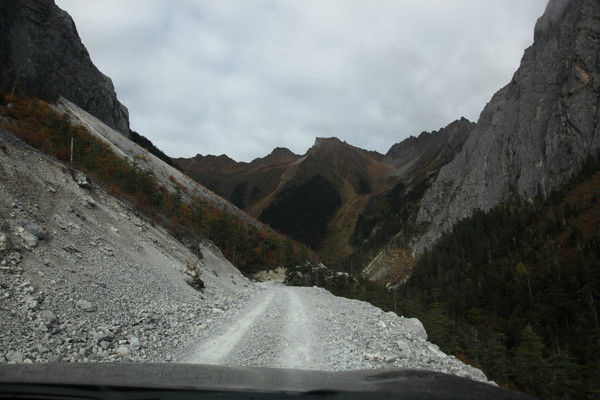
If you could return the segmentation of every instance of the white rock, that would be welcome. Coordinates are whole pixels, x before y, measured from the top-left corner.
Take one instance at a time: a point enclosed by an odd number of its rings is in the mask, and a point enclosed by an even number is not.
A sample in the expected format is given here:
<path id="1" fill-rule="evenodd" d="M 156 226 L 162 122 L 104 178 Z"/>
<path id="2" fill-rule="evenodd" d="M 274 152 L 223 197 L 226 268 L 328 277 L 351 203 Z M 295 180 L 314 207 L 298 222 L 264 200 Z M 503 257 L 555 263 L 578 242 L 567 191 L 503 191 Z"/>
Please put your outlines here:
<path id="1" fill-rule="evenodd" d="M 122 357 L 128 356 L 131 352 L 129 346 L 123 345 L 117 348 L 115 352 L 116 352 L 116 354 Z"/>
<path id="2" fill-rule="evenodd" d="M 24 358 L 23 353 L 20 351 L 10 351 L 6 353 L 5 358 L 9 363 L 22 363 Z"/>
<path id="3" fill-rule="evenodd" d="M 96 202 L 90 197 L 84 197 L 83 200 L 83 205 L 88 208 L 95 208 L 96 206 Z"/>
<path id="4" fill-rule="evenodd" d="M 378 353 L 366 353 L 364 356 L 365 360 L 370 361 L 378 361 L 381 359 L 381 355 Z"/>
<path id="5" fill-rule="evenodd" d="M 427 334 L 423 325 L 419 319 L 415 318 L 409 318 L 405 320 L 405 326 L 408 332 L 414 337 L 418 339 L 427 340 Z"/>
<path id="6" fill-rule="evenodd" d="M 86 188 L 90 186 L 87 176 L 82 172 L 80 171 L 76 171 L 74 175 L 75 181 L 80 187 L 82 187 Z"/>
<path id="7" fill-rule="evenodd" d="M 29 247 L 35 247 L 38 245 L 39 241 L 37 237 L 33 234 L 27 231 L 23 228 L 19 226 L 18 231 L 19 235 L 23 240 Z"/>
<path id="8" fill-rule="evenodd" d="M 48 326 L 51 325 L 55 324 L 57 321 L 56 315 L 51 311 L 49 310 L 44 310 L 40 312 L 39 312 L 37 316 L 44 324 Z"/>
<path id="9" fill-rule="evenodd" d="M 411 353 L 409 345 L 404 341 L 399 341 L 395 342 L 397 343 L 399 350 L 399 356 L 403 358 L 407 358 L 409 357 Z"/>
<path id="10" fill-rule="evenodd" d="M 24 306 L 27 310 L 35 310 L 38 306 L 38 302 L 33 296 L 29 295 L 28 295 L 23 298 Z"/>
<path id="11" fill-rule="evenodd" d="M 135 336 L 131 336 L 129 339 L 129 343 L 132 350 L 136 350 L 140 347 L 140 343 L 139 339 Z"/>

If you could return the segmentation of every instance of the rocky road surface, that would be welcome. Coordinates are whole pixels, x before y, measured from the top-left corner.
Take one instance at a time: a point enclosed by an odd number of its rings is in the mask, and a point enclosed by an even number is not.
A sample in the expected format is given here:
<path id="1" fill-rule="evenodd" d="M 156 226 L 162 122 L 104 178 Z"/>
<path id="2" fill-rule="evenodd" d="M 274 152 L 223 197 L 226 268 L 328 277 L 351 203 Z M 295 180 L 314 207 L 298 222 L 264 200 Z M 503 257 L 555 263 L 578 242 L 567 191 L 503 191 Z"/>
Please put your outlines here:
<path id="1" fill-rule="evenodd" d="M 273 282 L 255 284 L 258 290 L 252 300 L 236 312 L 223 316 L 194 343 L 184 350 L 180 357 L 180 361 L 209 364 L 326 370 L 343 370 L 377 368 L 420 368 L 444 372 L 486 382 L 484 374 L 477 369 L 467 366 L 452 356 L 447 356 L 434 344 L 427 342 L 427 335 L 421 323 L 416 319 L 402 318 L 391 312 L 387 313 L 365 302 L 338 297 L 321 288 L 289 287 Z"/>
<path id="2" fill-rule="evenodd" d="M 402 318 L 363 302 L 337 297 L 320 288 L 287 287 L 272 282 L 255 283 L 248 280 L 210 243 L 200 243 L 191 248 L 177 240 L 159 224 L 143 215 L 130 205 L 114 198 L 73 168 L 36 151 L 0 128 L 0 362 L 18 363 L 69 362 L 163 362 L 182 361 L 215 364 L 333 370 L 406 367 L 434 370 L 485 381 L 483 373 L 442 352 L 427 340 L 426 332 L 418 320 Z M 202 291 L 195 290 L 188 265 L 195 265 L 205 285 Z"/>

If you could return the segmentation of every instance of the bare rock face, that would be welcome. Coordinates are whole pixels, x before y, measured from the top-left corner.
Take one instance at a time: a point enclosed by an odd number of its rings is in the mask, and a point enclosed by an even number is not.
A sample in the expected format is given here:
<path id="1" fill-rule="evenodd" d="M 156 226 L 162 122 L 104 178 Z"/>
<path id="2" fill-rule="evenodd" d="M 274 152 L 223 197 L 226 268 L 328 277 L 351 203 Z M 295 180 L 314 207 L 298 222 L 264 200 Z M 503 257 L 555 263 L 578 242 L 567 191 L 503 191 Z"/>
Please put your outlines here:
<path id="1" fill-rule="evenodd" d="M 546 196 L 572 176 L 589 156 L 597 154 L 600 147 L 600 70 L 600 3 L 596 0 L 550 0 L 545 12 L 536 24 L 534 44 L 525 51 L 520 67 L 509 84 L 496 93 L 483 111 L 476 127 L 460 152 L 453 161 L 442 168 L 436 180 L 422 201 L 417 222 L 430 223 L 429 231 L 415 244 L 414 249 L 418 252 L 429 246 L 445 231 L 477 209 L 488 210 L 506 198 L 512 189 L 527 199 L 538 195 Z"/>
<path id="2" fill-rule="evenodd" d="M 80 39 L 73 21 L 67 13 L 56 6 L 53 0 L 2 0 L 0 5 L 0 90 L 8 92 L 19 91 L 52 101 L 62 96 L 73 102 L 113 128 L 127 136 L 129 132 L 128 110 L 117 99 L 112 82 L 95 67 Z"/>

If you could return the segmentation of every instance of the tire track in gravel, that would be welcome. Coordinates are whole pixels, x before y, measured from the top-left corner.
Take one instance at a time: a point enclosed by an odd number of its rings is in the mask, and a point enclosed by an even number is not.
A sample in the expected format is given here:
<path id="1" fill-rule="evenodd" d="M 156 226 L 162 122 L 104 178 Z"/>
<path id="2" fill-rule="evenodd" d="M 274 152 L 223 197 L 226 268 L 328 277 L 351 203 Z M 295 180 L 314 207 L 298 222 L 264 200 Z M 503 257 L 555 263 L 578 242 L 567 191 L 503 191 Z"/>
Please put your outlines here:
<path id="1" fill-rule="evenodd" d="M 263 315 L 272 302 L 276 292 L 274 291 L 268 291 L 261 294 L 261 298 L 257 301 L 252 303 L 245 309 L 238 313 L 239 317 L 231 324 L 225 327 L 213 336 L 205 340 L 197 346 L 192 355 L 190 362 L 204 364 L 226 364 L 229 356 L 239 345 L 244 343 L 244 338 L 255 324 L 256 319 Z"/>
<path id="2" fill-rule="evenodd" d="M 316 369 L 313 354 L 313 332 L 312 323 L 307 314 L 303 303 L 298 295 L 299 288 L 287 287 L 285 290 L 288 302 L 287 313 L 287 320 L 283 353 L 281 359 L 282 367 L 286 368 L 309 369 Z"/>
<path id="3" fill-rule="evenodd" d="M 265 289 L 244 309 L 237 313 L 232 323 L 215 328 L 209 337 L 201 342 L 192 353 L 189 362 L 205 364 L 213 364 L 239 366 L 254 366 L 307 369 L 317 369 L 318 365 L 314 362 L 312 323 L 303 303 L 301 289 L 267 283 L 260 285 Z"/>

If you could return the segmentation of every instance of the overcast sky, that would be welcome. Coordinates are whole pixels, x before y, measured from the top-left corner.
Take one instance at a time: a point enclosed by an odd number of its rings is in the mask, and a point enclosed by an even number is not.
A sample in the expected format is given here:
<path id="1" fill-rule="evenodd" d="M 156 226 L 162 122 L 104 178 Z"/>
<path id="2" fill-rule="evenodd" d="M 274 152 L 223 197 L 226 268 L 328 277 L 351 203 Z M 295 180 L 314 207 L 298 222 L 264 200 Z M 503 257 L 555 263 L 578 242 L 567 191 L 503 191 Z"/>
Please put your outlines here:
<path id="1" fill-rule="evenodd" d="M 463 116 L 475 121 L 493 93 L 509 82 L 518 65 L 524 49 L 532 43 L 535 20 L 543 13 L 547 0 L 208 0 L 57 0 L 57 4 L 71 14 L 94 63 L 113 80 L 119 100 L 129 108 L 132 128 L 150 139 L 167 154 L 174 157 L 224 153 L 237 160 L 247 161 L 265 155 L 279 145 L 302 155 L 319 136 L 335 136 L 357 146 L 385 153 L 391 145 L 424 130 L 436 130 Z"/>

